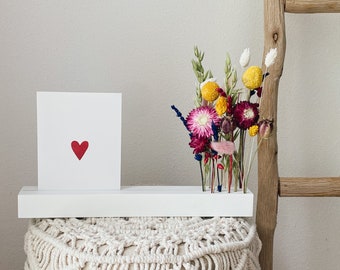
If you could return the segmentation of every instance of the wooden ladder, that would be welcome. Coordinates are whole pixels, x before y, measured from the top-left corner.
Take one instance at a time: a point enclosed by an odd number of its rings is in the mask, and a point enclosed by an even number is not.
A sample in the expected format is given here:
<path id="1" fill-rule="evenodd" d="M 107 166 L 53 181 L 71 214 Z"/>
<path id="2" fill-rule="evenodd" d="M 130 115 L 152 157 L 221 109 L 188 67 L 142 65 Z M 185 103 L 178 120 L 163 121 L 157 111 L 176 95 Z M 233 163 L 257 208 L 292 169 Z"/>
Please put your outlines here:
<path id="1" fill-rule="evenodd" d="M 278 56 L 275 63 L 271 68 L 270 75 L 266 79 L 264 83 L 264 88 L 269 90 L 262 99 L 261 104 L 261 114 L 267 118 L 274 120 L 273 134 L 266 142 L 261 144 L 258 153 L 258 194 L 256 220 L 258 233 L 263 245 L 260 257 L 260 262 L 262 270 L 271 270 L 273 267 L 273 245 L 274 233 L 277 221 L 278 196 L 287 197 L 291 196 L 298 197 L 317 197 L 340 196 L 340 177 L 311 178 L 285 177 L 279 177 L 277 155 L 278 151 L 277 142 L 277 109 L 278 91 L 279 83 L 283 68 L 286 47 L 285 24 L 285 13 L 340 13 L 340 0 L 264 0 L 264 56 L 272 48 L 277 48 L 278 52 Z"/>

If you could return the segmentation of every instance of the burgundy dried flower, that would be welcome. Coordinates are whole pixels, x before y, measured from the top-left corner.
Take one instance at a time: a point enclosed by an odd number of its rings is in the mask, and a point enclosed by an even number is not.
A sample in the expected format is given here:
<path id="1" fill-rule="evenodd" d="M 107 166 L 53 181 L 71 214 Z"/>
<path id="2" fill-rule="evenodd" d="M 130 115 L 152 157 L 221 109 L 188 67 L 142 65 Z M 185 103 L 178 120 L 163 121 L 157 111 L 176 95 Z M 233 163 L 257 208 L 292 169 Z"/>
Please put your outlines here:
<path id="1" fill-rule="evenodd" d="M 234 129 L 232 122 L 232 121 L 229 117 L 225 117 L 225 119 L 224 117 L 221 123 L 221 131 L 226 134 L 227 134 L 233 131 Z"/>
<path id="2" fill-rule="evenodd" d="M 195 149 L 194 150 L 193 153 L 196 154 L 201 153 L 206 151 L 209 146 L 209 140 L 210 139 L 201 137 L 193 136 L 191 138 L 191 142 L 189 144 L 190 147 Z"/>
<path id="3" fill-rule="evenodd" d="M 258 104 L 256 103 L 252 103 L 248 101 L 241 101 L 235 105 L 233 112 L 233 119 L 237 127 L 241 129 L 246 130 L 257 122 L 259 117 Z"/>

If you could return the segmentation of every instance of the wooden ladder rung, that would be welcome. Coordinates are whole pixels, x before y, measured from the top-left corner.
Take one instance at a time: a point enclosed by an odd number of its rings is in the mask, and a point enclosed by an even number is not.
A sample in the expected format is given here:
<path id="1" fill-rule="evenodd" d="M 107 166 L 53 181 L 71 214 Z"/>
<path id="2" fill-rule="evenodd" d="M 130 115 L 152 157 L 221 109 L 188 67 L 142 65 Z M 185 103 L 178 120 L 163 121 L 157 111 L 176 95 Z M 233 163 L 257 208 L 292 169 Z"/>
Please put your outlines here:
<path id="1" fill-rule="evenodd" d="M 340 12 L 340 1 L 338 0 L 286 0 L 285 3 L 285 12 L 294 13 L 336 13 Z"/>
<path id="2" fill-rule="evenodd" d="M 284 197 L 340 197 L 340 177 L 327 177 L 319 178 L 297 177 L 279 177 L 279 196 Z"/>

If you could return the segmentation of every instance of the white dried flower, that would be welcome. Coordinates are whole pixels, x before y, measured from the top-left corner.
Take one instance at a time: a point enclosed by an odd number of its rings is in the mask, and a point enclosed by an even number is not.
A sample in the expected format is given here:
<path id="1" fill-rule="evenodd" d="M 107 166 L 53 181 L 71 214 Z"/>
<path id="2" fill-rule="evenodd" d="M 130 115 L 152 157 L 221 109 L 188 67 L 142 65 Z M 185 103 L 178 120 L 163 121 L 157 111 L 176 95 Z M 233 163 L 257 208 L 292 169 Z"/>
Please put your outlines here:
<path id="1" fill-rule="evenodd" d="M 247 67 L 249 63 L 250 59 L 250 52 L 249 48 L 246 48 L 241 55 L 239 62 L 242 67 Z"/>
<path id="2" fill-rule="evenodd" d="M 270 50 L 267 54 L 265 58 L 265 65 L 268 69 L 275 61 L 276 56 L 277 58 L 277 48 L 273 49 L 270 49 Z"/>

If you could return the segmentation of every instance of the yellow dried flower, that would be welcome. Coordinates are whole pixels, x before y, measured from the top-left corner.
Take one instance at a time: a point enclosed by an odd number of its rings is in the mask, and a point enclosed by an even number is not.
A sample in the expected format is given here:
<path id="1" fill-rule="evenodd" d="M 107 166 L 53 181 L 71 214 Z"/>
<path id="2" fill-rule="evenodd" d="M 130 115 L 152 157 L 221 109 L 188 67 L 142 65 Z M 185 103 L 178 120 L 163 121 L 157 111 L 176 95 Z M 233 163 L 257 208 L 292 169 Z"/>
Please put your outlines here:
<path id="1" fill-rule="evenodd" d="M 262 83 L 262 74 L 263 76 L 262 70 L 260 67 L 256 66 L 251 66 L 243 73 L 242 80 L 246 88 L 251 89 L 256 89 L 260 87 Z"/>
<path id="2" fill-rule="evenodd" d="M 220 93 L 216 90 L 221 87 L 215 82 L 213 81 L 207 81 L 207 82 L 203 84 L 201 88 L 201 92 L 203 99 L 204 99 L 209 102 L 213 102 L 214 101 L 218 98 L 219 94 Z"/>
<path id="3" fill-rule="evenodd" d="M 248 129 L 248 131 L 250 136 L 252 137 L 257 135 L 259 130 L 259 129 L 258 125 L 254 125 L 252 126 Z"/>
<path id="4" fill-rule="evenodd" d="M 218 115 L 220 116 L 224 114 L 227 110 L 227 98 L 223 96 L 219 96 L 217 100 L 215 105 L 215 109 Z"/>

